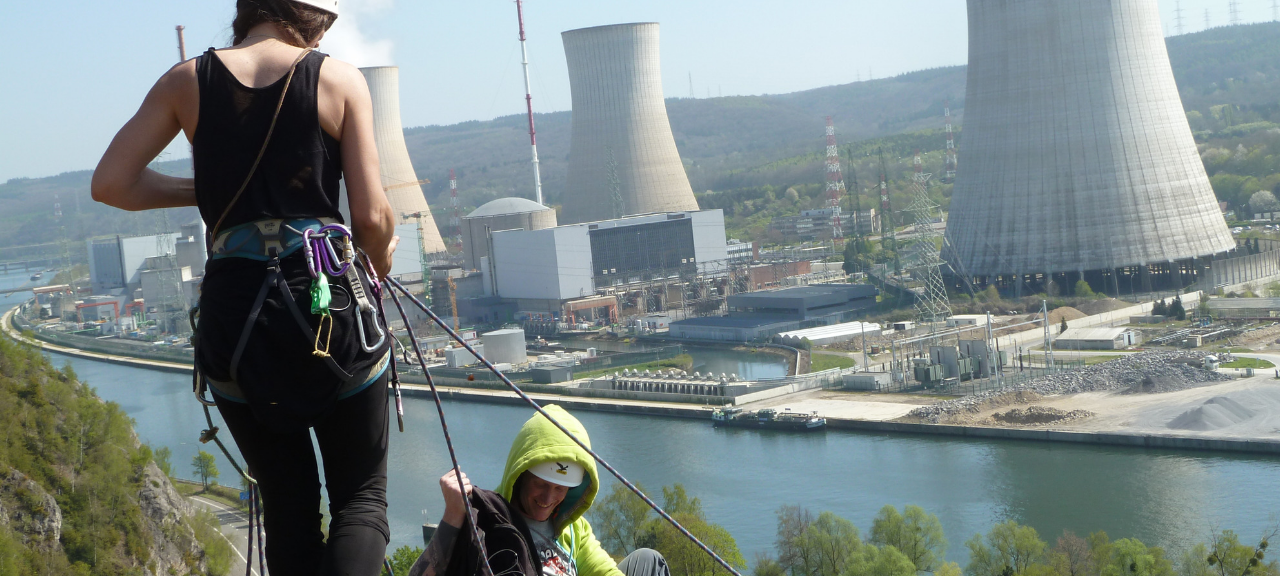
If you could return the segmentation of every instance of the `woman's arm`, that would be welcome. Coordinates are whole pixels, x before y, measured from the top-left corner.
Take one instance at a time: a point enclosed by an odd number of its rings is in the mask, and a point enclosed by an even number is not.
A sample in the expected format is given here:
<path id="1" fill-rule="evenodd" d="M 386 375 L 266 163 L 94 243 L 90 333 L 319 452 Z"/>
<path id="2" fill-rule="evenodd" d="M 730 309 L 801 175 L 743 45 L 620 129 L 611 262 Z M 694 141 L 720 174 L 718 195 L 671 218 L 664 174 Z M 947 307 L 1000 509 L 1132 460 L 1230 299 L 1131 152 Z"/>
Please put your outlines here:
<path id="1" fill-rule="evenodd" d="M 351 227 L 357 244 L 369 255 L 378 274 L 385 277 L 391 267 L 391 260 L 398 238 L 393 235 L 396 218 L 382 187 L 380 166 L 373 131 L 372 105 L 368 87 L 363 75 L 355 67 L 340 61 L 326 58 L 322 70 L 322 82 L 344 93 L 340 141 L 342 154 L 343 172 L 351 215 Z"/>
<path id="2" fill-rule="evenodd" d="M 426 549 L 410 570 L 409 576 L 441 576 L 447 568 L 461 527 L 466 516 L 466 510 L 463 499 L 468 497 L 473 489 L 466 475 L 462 474 L 462 489 L 460 489 L 455 472 L 451 470 L 439 479 L 445 502 L 445 513 Z"/>
<path id="3" fill-rule="evenodd" d="M 193 96 L 198 99 L 194 60 L 189 60 L 176 66 L 159 79 L 145 98 L 140 108 L 117 134 L 102 157 L 92 177 L 91 192 L 94 200 L 119 208 L 132 211 L 196 205 L 193 179 L 167 176 L 148 169 L 147 165 L 176 137 L 182 128 L 179 113 L 179 103 Z"/>

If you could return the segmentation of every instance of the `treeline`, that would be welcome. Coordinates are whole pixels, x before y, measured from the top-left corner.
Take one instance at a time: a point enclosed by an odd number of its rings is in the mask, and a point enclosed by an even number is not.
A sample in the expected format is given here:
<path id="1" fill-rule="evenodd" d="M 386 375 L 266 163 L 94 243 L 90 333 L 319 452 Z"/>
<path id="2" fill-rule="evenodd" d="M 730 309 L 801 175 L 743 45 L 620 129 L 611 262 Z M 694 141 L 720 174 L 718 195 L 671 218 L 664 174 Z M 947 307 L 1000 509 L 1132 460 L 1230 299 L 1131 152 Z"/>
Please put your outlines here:
<path id="1" fill-rule="evenodd" d="M 80 382 L 69 366 L 55 370 L 40 351 L 0 338 L 0 509 L 6 517 L 0 523 L 0 576 L 42 574 L 106 575 L 152 573 L 225 573 L 229 567 L 230 549 L 223 544 L 211 557 L 205 549 L 217 539 L 217 521 L 210 514 L 193 520 L 179 514 L 162 520 L 147 516 L 139 502 L 142 490 L 159 490 L 162 474 L 154 467 L 152 451 L 133 436 L 132 422 L 117 403 L 101 401 L 90 387 Z M 161 559 L 156 551 L 163 549 L 172 555 Z"/>
<path id="2" fill-rule="evenodd" d="M 801 506 L 788 504 L 776 510 L 777 534 L 772 552 L 757 552 L 749 572 L 751 576 L 915 576 L 929 572 L 937 576 L 1280 576 L 1280 564 L 1267 558 L 1268 541 L 1280 532 L 1274 528 L 1255 541 L 1245 540 L 1230 530 L 1213 531 L 1206 540 L 1171 558 L 1161 547 L 1147 545 L 1133 538 L 1113 540 L 1101 530 L 1081 537 L 1067 530 L 1048 543 L 1034 528 L 1009 520 L 993 526 L 987 534 L 975 534 L 962 544 L 970 557 L 965 567 L 945 559 L 949 545 L 938 517 L 910 504 L 900 510 L 888 504 L 877 513 L 866 536 L 850 521 L 831 512 L 815 513 Z M 618 561 L 636 548 L 652 548 L 664 555 L 673 576 L 729 576 L 727 571 L 619 482 L 597 500 L 587 514 L 594 533 L 606 551 Z M 662 508 L 738 572 L 747 573 L 747 565 L 732 535 L 724 527 L 709 521 L 698 498 L 688 494 L 681 484 L 662 488 Z M 392 565 L 402 575 L 421 553 L 421 548 L 404 546 L 394 553 Z"/>

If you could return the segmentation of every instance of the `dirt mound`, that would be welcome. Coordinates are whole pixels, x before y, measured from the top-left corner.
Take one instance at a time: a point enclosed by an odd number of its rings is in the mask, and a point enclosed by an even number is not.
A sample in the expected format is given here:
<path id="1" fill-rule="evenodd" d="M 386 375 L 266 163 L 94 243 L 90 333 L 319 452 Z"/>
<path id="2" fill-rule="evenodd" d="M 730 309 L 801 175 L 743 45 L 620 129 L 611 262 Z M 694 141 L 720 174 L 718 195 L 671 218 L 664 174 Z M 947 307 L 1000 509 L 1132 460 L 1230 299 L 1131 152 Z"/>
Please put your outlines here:
<path id="1" fill-rule="evenodd" d="M 1015 408 L 1003 413 L 996 413 L 991 416 L 995 421 L 1003 424 L 1028 425 L 1059 423 L 1093 416 L 1093 413 L 1085 410 L 1078 410 L 1066 411 L 1056 408 L 1041 406 L 1030 406 L 1024 409 Z"/>
<path id="2" fill-rule="evenodd" d="M 1243 422 L 1255 416 L 1255 412 L 1229 398 L 1218 396 L 1205 401 L 1202 405 L 1187 411 L 1172 420 L 1167 424 L 1167 428 L 1198 431 L 1208 431 L 1217 430 Z"/>
<path id="3" fill-rule="evenodd" d="M 1064 318 L 1069 322 L 1086 316 L 1086 314 L 1077 309 L 1072 307 L 1065 306 L 1054 309 L 1048 313 L 1049 321 L 1052 325 L 1060 324 Z"/>
<path id="4" fill-rule="evenodd" d="M 1075 308 L 1086 315 L 1093 315 L 1133 306 L 1133 304 L 1112 298 L 1107 298 L 1086 302 L 1075 306 Z"/>

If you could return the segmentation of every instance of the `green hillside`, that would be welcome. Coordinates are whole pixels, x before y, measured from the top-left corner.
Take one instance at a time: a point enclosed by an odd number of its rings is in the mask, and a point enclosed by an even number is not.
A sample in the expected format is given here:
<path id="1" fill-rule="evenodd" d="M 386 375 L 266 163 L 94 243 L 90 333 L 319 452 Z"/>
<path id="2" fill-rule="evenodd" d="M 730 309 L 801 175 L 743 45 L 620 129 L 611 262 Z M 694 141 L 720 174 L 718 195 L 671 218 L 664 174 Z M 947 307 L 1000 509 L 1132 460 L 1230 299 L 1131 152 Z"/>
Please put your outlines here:
<path id="1" fill-rule="evenodd" d="M 891 179 L 898 180 L 910 166 L 902 158 L 918 147 L 926 153 L 926 171 L 937 173 L 941 165 L 943 100 L 950 97 L 957 128 L 963 125 L 965 68 L 958 66 L 914 72 L 896 77 L 776 95 L 666 100 L 672 128 L 693 187 L 710 207 L 724 207 L 750 216 L 736 217 L 729 223 L 740 234 L 760 232 L 759 220 L 822 203 L 808 192 L 822 182 L 823 117 L 833 115 L 842 147 L 853 142 L 856 170 L 865 185 L 876 170 L 872 157 L 877 146 L 885 146 Z M 1237 206 L 1245 205 L 1255 192 L 1275 188 L 1275 125 L 1280 123 L 1280 23 L 1217 28 L 1167 39 L 1170 57 L 1191 125 L 1206 154 L 1206 164 L 1220 198 Z M 425 187 L 428 201 L 437 209 L 437 221 L 446 221 L 448 169 L 458 174 L 460 203 L 464 211 L 495 198 L 512 195 L 533 196 L 526 121 L 521 115 L 442 126 L 413 127 L 404 132 L 418 176 L 433 181 Z M 0 185 L 0 201 L 7 208 L 0 217 L 0 260 L 14 258 L 13 246 L 54 242 L 63 226 L 75 241 L 98 234 L 155 232 L 161 225 L 156 213 L 128 214 L 93 204 L 88 197 L 88 170 L 39 179 L 15 179 Z M 555 205 L 565 184 L 571 124 L 569 111 L 536 115 L 545 195 Z M 53 195 L 57 194 L 67 215 L 61 226 L 53 220 Z M 171 225 L 195 218 L 194 210 L 171 211 Z M 159 164 L 172 174 L 189 171 L 185 161 Z M 802 201 L 775 205 L 793 187 Z M 934 190 L 944 205 L 950 191 L 945 185 Z"/>

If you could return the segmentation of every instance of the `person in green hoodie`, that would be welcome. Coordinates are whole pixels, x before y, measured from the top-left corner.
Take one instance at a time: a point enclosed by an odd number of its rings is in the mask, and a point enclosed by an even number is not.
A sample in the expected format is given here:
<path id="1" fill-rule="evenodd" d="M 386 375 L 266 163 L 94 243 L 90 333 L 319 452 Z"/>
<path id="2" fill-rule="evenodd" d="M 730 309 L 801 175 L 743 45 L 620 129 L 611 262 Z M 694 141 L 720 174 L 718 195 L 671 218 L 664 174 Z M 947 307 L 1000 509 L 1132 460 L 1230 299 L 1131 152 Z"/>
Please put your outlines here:
<path id="1" fill-rule="evenodd" d="M 594 459 L 541 414 L 536 414 L 523 425 L 512 444 L 501 481 L 495 492 L 475 488 L 463 473 L 461 485 L 452 469 L 439 480 L 446 507 L 438 528 L 427 548 L 410 571 L 410 576 L 477 576 L 483 571 L 478 549 L 466 526 L 465 497 L 471 502 L 476 526 L 480 529 L 494 574 L 533 576 L 670 576 L 664 558 L 652 549 L 637 549 L 617 564 L 598 542 L 587 519 L 583 517 L 597 495 L 600 484 Z M 588 435 L 579 421 L 557 405 L 549 405 L 543 408 L 575 436 L 590 446 Z"/>

